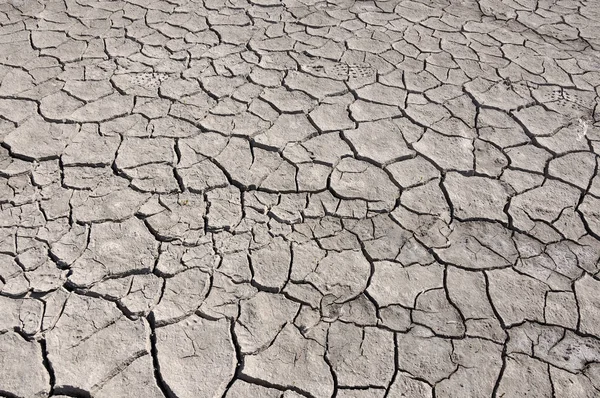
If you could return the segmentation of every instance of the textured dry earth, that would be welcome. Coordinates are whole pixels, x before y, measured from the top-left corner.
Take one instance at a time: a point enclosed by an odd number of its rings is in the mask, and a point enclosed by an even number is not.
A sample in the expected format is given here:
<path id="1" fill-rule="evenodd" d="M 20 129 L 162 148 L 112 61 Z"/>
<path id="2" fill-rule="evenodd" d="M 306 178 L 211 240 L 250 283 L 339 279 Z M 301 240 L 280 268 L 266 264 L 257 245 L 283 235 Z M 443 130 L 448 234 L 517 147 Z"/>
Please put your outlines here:
<path id="1" fill-rule="evenodd" d="M 600 111 L 600 3 L 595 0 L 331 0 L 1 0 L 0 11 L 0 397 L 288 398 L 519 397 L 591 398 L 600 396 Z"/>

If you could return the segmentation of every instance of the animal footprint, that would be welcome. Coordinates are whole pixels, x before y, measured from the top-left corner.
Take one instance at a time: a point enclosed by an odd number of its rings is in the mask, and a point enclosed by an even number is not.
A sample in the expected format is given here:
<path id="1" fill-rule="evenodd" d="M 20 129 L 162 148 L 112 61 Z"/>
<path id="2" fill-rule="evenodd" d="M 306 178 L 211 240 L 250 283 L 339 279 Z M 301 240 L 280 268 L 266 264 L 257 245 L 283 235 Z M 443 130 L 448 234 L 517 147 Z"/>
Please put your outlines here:
<path id="1" fill-rule="evenodd" d="M 500 88 L 508 91 L 509 90 L 523 97 L 529 97 L 530 93 L 530 89 L 533 88 L 532 83 L 528 82 L 512 81 L 509 77 L 495 84 Z"/>
<path id="2" fill-rule="evenodd" d="M 584 108 L 588 108 L 591 106 L 579 95 L 571 92 L 565 91 L 563 94 L 564 98 L 569 102 L 576 106 Z"/>
<path id="3" fill-rule="evenodd" d="M 168 79 L 169 75 L 165 73 L 143 72 L 145 73 L 134 73 L 130 74 L 130 84 L 146 88 L 158 88 L 162 82 Z"/>
<path id="4" fill-rule="evenodd" d="M 372 67 L 368 65 L 361 65 L 341 63 L 332 63 L 330 64 L 316 64 L 302 65 L 301 69 L 311 74 L 323 77 L 326 77 L 338 80 L 343 80 L 356 79 L 370 77 L 376 74 L 376 70 Z"/>
<path id="5" fill-rule="evenodd" d="M 592 108 L 592 105 L 581 96 L 580 94 L 572 92 L 572 90 L 567 91 L 563 89 L 559 90 L 555 90 L 556 94 L 553 96 L 553 100 L 557 102 L 557 105 L 561 106 L 565 108 L 570 108 L 575 110 L 582 111 L 588 110 Z"/>
<path id="6" fill-rule="evenodd" d="M 348 73 L 350 78 L 364 78 L 372 76 L 375 74 L 375 69 L 371 67 L 355 65 L 349 65 Z"/>
<path id="7" fill-rule="evenodd" d="M 549 93 L 545 93 L 543 97 L 543 98 L 549 102 L 558 101 L 560 101 L 562 97 L 562 91 L 559 89 L 554 89 Z"/>

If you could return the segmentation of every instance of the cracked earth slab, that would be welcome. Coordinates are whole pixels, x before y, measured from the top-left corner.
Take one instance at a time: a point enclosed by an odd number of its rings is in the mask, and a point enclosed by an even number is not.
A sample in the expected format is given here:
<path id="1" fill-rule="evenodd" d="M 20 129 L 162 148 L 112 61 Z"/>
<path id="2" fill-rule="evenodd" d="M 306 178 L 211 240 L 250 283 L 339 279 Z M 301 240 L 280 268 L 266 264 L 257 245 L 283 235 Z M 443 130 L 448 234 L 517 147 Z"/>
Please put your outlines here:
<path id="1" fill-rule="evenodd" d="M 300 398 L 500 397 L 595 398 L 600 394 L 600 7 L 593 0 L 402 0 L 317 2 L 300 0 L 7 0 L 0 2 L 0 397 Z"/>

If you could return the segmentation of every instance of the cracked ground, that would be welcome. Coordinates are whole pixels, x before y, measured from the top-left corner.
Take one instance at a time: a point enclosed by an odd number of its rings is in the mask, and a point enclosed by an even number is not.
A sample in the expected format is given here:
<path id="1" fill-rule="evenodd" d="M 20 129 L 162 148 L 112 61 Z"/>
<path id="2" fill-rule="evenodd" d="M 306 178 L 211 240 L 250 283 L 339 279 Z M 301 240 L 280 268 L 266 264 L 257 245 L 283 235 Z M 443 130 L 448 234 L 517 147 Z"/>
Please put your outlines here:
<path id="1" fill-rule="evenodd" d="M 600 394 L 600 2 L 594 0 L 0 0 L 0 397 L 161 398 L 487 398 L 597 398 Z"/>

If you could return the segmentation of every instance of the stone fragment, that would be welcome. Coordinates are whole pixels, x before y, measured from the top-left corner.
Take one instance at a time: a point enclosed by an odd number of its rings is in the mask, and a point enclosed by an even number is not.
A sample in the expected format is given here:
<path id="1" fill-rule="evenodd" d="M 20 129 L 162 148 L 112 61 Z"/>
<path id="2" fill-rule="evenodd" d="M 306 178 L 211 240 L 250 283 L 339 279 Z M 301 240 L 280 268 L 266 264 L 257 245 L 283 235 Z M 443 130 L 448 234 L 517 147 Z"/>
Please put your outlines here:
<path id="1" fill-rule="evenodd" d="M 451 209 L 444 193 L 440 187 L 440 181 L 436 179 L 427 182 L 421 185 L 416 186 L 403 191 L 401 195 L 400 202 L 406 208 L 420 214 L 428 214 L 432 216 L 449 222 Z"/>
<path id="2" fill-rule="evenodd" d="M 458 365 L 452 361 L 452 355 L 453 349 L 451 341 L 438 337 L 434 336 L 423 328 L 415 327 L 405 334 L 400 333 L 396 335 L 397 345 L 398 352 L 404 355 L 397 355 L 397 365 L 400 370 L 407 372 L 415 377 L 432 384 L 440 381 L 448 377 L 457 369 Z"/>
<path id="3" fill-rule="evenodd" d="M 166 385 L 173 393 L 182 398 L 222 396 L 225 392 L 228 384 L 233 377 L 237 361 L 228 321 L 224 319 L 214 321 L 203 319 L 195 315 L 178 323 L 161 327 L 156 329 L 156 346 L 159 370 Z"/>
<path id="4" fill-rule="evenodd" d="M 284 191 L 295 191 L 296 187 L 295 176 L 296 170 L 292 165 L 281 158 L 277 152 L 269 151 L 259 148 L 251 148 L 249 142 L 244 139 L 235 137 L 230 139 L 226 146 L 215 158 L 216 163 L 222 167 L 233 181 L 247 187 L 262 187 L 269 190 Z"/>
<path id="5" fill-rule="evenodd" d="M 456 217 L 464 221 L 470 219 L 489 219 L 501 222 L 508 222 L 508 215 L 504 212 L 504 208 L 512 191 L 507 185 L 495 179 L 474 176 L 470 177 L 466 177 L 459 173 L 453 172 L 448 172 L 443 182 L 453 206 L 453 212 Z"/>
<path id="6" fill-rule="evenodd" d="M 279 116 L 271 128 L 264 132 L 254 137 L 255 142 L 264 146 L 281 150 L 291 143 L 304 141 L 315 134 L 316 130 L 310 123 L 305 115 L 301 114 L 284 114 Z"/>
<path id="7" fill-rule="evenodd" d="M 532 220 L 540 220 L 549 223 L 554 222 L 560 215 L 563 210 L 570 207 L 576 207 L 580 194 L 578 190 L 566 184 L 553 180 L 548 180 L 541 186 L 530 190 L 518 195 L 511 200 L 511 204 L 508 212 L 512 216 L 515 227 L 525 230 L 529 230 L 533 228 Z"/>
<path id="8" fill-rule="evenodd" d="M 592 398 L 598 390 L 584 374 L 572 374 L 572 373 L 556 367 L 550 367 L 550 378 L 552 382 L 553 389 L 557 396 L 575 397 L 582 398 Z"/>
<path id="9" fill-rule="evenodd" d="M 414 308 L 415 304 L 415 299 L 423 292 L 443 286 L 443 278 L 444 270 L 442 266 L 438 264 L 423 266 L 417 264 L 404 267 L 399 264 L 387 261 L 382 261 L 374 263 L 374 272 L 369 286 L 367 290 L 376 301 L 379 306 L 386 306 L 394 304 L 399 304 L 405 307 Z"/>
<path id="10" fill-rule="evenodd" d="M 584 190 L 588 188 L 591 178 L 593 177 L 596 166 L 596 157 L 594 154 L 587 152 L 579 152 L 575 153 L 570 153 L 555 159 L 550 160 L 548 167 L 549 174 L 564 181 L 572 184 Z"/>
<path id="11" fill-rule="evenodd" d="M 336 166 L 331 176 L 330 182 L 332 190 L 343 198 L 348 199 L 362 199 L 372 202 L 383 202 L 384 206 L 391 210 L 392 209 L 399 194 L 399 189 L 389 178 L 385 172 L 366 162 L 350 158 L 344 158 Z"/>
<path id="12" fill-rule="evenodd" d="M 521 354 L 513 354 L 506 358 L 506 366 L 503 373 L 497 390 L 498 394 L 503 394 L 507 396 L 518 394 L 525 394 L 534 398 L 548 398 L 552 397 L 552 389 L 550 377 L 548 373 L 548 366 L 542 362 Z"/>
<path id="13" fill-rule="evenodd" d="M 12 153 L 33 160 L 41 160 L 57 158 L 61 155 L 71 140 L 79 130 L 78 126 L 74 124 L 61 124 L 49 123 L 40 118 L 31 118 L 6 136 L 3 141 L 9 148 Z"/>
<path id="14" fill-rule="evenodd" d="M 86 249 L 81 256 L 75 261 L 71 267 L 72 272 L 69 277 L 69 281 L 76 286 L 88 287 L 107 277 L 116 277 L 134 272 L 148 272 L 152 270 L 157 254 L 158 243 L 140 220 L 133 218 L 121 223 L 107 222 L 93 225 L 90 232 L 89 242 Z"/>
<path id="15" fill-rule="evenodd" d="M 559 325 L 568 328 L 576 329 L 579 318 L 579 313 L 575 296 L 572 292 L 555 292 L 549 291 L 546 298 L 545 315 L 546 323 Z M 577 281 L 575 287 L 577 288 Z"/>
<path id="16" fill-rule="evenodd" d="M 114 160 L 116 151 L 119 146 L 120 142 L 119 138 L 115 136 L 101 136 L 97 133 L 96 128 L 87 128 L 85 124 L 79 133 L 74 136 L 71 141 L 66 147 L 61 157 L 63 165 L 68 166 L 84 165 L 99 166 L 109 166 Z"/>
<path id="17" fill-rule="evenodd" d="M 406 372 L 397 372 L 394 381 L 390 387 L 388 397 L 393 398 L 415 397 L 424 398 L 429 398 L 433 397 L 432 387 L 423 381 L 410 377 Z"/>
<path id="18" fill-rule="evenodd" d="M 355 92 L 359 98 L 372 102 L 403 107 L 404 107 L 406 99 L 406 91 L 400 88 L 387 86 L 380 83 L 374 83 L 360 88 Z"/>
<path id="19" fill-rule="evenodd" d="M 472 170 L 474 157 L 473 152 L 473 145 L 471 140 L 459 137 L 451 136 L 446 136 L 430 130 L 427 130 L 420 140 L 413 145 L 414 149 L 432 161 L 440 167 L 447 170 L 468 171 Z"/>
<path id="20" fill-rule="evenodd" d="M 227 391 L 225 398 L 245 398 L 249 397 L 264 398 L 279 398 L 282 396 L 280 391 L 276 389 L 261 386 L 256 384 L 252 384 L 238 379 L 233 383 Z"/>
<path id="21" fill-rule="evenodd" d="M 210 228 L 221 229 L 219 228 L 232 229 L 242 220 L 242 209 L 239 189 L 232 186 L 224 188 L 217 188 L 208 192 L 206 195 L 208 203 L 208 211 L 207 218 L 208 222 L 207 226 Z"/>
<path id="22" fill-rule="evenodd" d="M 321 104 L 311 112 L 309 114 L 310 119 L 318 128 L 322 132 L 326 132 L 350 129 L 355 127 L 355 123 L 349 117 L 348 111 L 344 105 L 340 104 Z"/>
<path id="23" fill-rule="evenodd" d="M 287 299 L 281 295 L 262 292 L 258 292 L 254 297 L 241 303 L 240 308 L 240 315 L 235 324 L 234 331 L 242 353 L 247 354 L 254 354 L 270 345 L 280 332 L 287 322 L 291 322 L 298 312 L 299 305 Z"/>
<path id="24" fill-rule="evenodd" d="M 332 376 L 329 367 L 324 359 L 325 349 L 316 342 L 303 337 L 294 325 L 288 324 L 283 329 L 270 347 L 255 355 L 249 355 L 245 357 L 245 363 L 242 373 L 252 378 L 285 388 L 292 388 L 318 398 L 329 398 L 333 393 L 334 389 Z"/>
<path id="25" fill-rule="evenodd" d="M 399 107 L 395 106 L 379 104 L 359 99 L 350 105 L 349 109 L 352 119 L 358 122 L 376 121 L 379 120 L 397 117 L 402 115 Z"/>
<path id="26" fill-rule="evenodd" d="M 162 290 L 164 282 L 163 280 L 153 274 L 142 274 L 140 275 L 133 275 L 131 283 L 128 289 L 127 295 L 119 300 L 120 305 L 130 314 L 134 316 L 146 316 L 150 311 L 158 302 L 163 292 Z"/>
<path id="27" fill-rule="evenodd" d="M 0 391 L 5 394 L 12 396 L 27 397 L 46 397 L 50 392 L 50 377 L 43 364 L 43 360 L 42 351 L 39 344 L 34 341 L 27 341 L 17 333 L 10 331 L 5 333 L 0 334 L 0 365 L 3 370 L 0 374 Z"/>
<path id="28" fill-rule="evenodd" d="M 261 95 L 260 97 L 275 107 L 274 108 L 283 113 L 287 113 L 302 112 L 307 113 L 315 106 L 314 101 L 306 94 L 300 91 L 288 91 L 284 88 L 275 88 L 277 89 L 266 88 Z"/>
<path id="29" fill-rule="evenodd" d="M 511 268 L 488 271 L 489 294 L 493 305 L 505 325 L 512 325 L 527 320 L 544 322 L 544 310 L 546 294 L 550 289 L 547 285 L 533 278 L 518 273 Z"/>
<path id="30" fill-rule="evenodd" d="M 94 80 L 90 81 L 82 80 L 67 80 L 62 89 L 77 99 L 88 102 L 97 100 L 113 92 L 113 88 L 109 81 L 103 80 Z M 46 33 L 51 34 L 51 31 Z"/>
<path id="31" fill-rule="evenodd" d="M 508 157 L 510 161 L 510 165 L 514 168 L 539 173 L 543 173 L 546 167 L 547 162 L 551 159 L 552 155 L 544 149 L 530 144 L 519 146 L 506 149 L 505 153 Z"/>
<path id="32" fill-rule="evenodd" d="M 296 71 L 290 71 L 285 78 L 285 84 L 292 89 L 303 91 L 312 96 L 321 100 L 327 97 L 342 94 L 347 91 L 347 87 L 340 81 L 336 80 L 313 76 L 308 74 Z"/>
<path id="33" fill-rule="evenodd" d="M 580 319 L 579 330 L 584 333 L 593 335 L 600 338 L 600 328 L 597 321 L 598 317 L 598 309 L 600 308 L 600 304 L 597 293 L 597 290 L 600 286 L 600 282 L 591 276 L 586 274 L 584 277 L 575 282 L 575 293 L 578 305 Z"/>
<path id="34" fill-rule="evenodd" d="M 146 191 L 162 193 L 168 193 L 176 191 L 180 189 L 176 178 L 173 171 L 176 161 L 176 154 L 173 140 L 166 138 L 128 138 L 123 140 L 117 154 L 115 161 L 116 167 L 132 180 L 132 185 L 141 190 Z"/>
<path id="35" fill-rule="evenodd" d="M 70 202 L 73 208 L 73 218 L 78 221 L 87 222 L 122 221 L 132 216 L 147 199 L 150 195 L 139 192 L 129 188 L 127 181 L 121 178 L 111 176 L 106 179 L 100 181 L 89 190 L 79 190 L 74 192 Z"/>
<path id="36" fill-rule="evenodd" d="M 71 295 L 68 299 L 61 315 L 54 327 L 46 336 L 48 359 L 56 377 L 55 388 L 75 388 L 91 392 L 95 387 L 100 386 L 126 366 L 143 357 L 149 355 L 149 330 L 144 318 L 133 321 L 125 318 L 114 304 L 102 299 L 75 295 Z M 143 362 L 139 365 L 145 365 L 144 373 L 152 373 L 151 361 Z"/>
<path id="37" fill-rule="evenodd" d="M 600 199 L 590 195 L 586 195 L 583 200 L 579 208 L 583 216 L 586 221 L 589 228 L 596 236 L 600 236 L 600 209 Z"/>
<path id="38" fill-rule="evenodd" d="M 516 263 L 518 256 L 518 251 L 512 239 L 512 232 L 500 224 L 492 222 L 478 221 L 470 221 L 466 222 L 454 222 L 450 227 L 451 231 L 447 238 L 447 245 L 433 250 L 446 262 L 462 267 L 477 269 L 504 268 Z"/>
<path id="39" fill-rule="evenodd" d="M 210 288 L 209 275 L 197 268 L 191 268 L 176 275 L 166 280 L 160 301 L 152 311 L 153 318 L 155 323 L 160 326 L 166 324 L 176 322 L 189 315 L 199 308 L 206 296 Z"/>
<path id="40" fill-rule="evenodd" d="M 337 377 L 339 386 L 352 387 L 375 386 L 385 387 L 389 384 L 394 372 L 394 365 L 393 334 L 387 331 L 370 327 L 362 328 L 349 324 L 336 322 L 330 326 L 328 334 L 328 347 L 327 356 Z"/>
<path id="41" fill-rule="evenodd" d="M 153 234 L 155 234 L 163 239 L 169 240 L 178 239 L 186 243 L 195 244 L 199 242 L 204 235 L 204 230 L 205 226 L 204 217 L 206 210 L 206 204 L 202 195 L 186 192 L 177 194 L 161 195 L 157 204 L 157 210 L 149 215 L 146 219 L 148 225 Z"/>
<path id="42" fill-rule="evenodd" d="M 251 252 L 250 256 L 252 264 L 252 268 L 254 272 L 253 279 L 257 284 L 266 288 L 281 290 L 287 282 L 289 271 L 291 264 L 291 253 L 290 244 L 280 237 L 275 237 L 267 244 Z"/>
<path id="43" fill-rule="evenodd" d="M 498 342 L 503 342 L 507 336 L 496 316 L 488 298 L 486 282 L 484 274 L 475 272 L 467 271 L 454 267 L 448 267 L 446 278 L 446 288 L 448 292 L 448 298 L 456 307 L 464 319 L 467 335 L 486 338 Z"/>
<path id="44" fill-rule="evenodd" d="M 68 119 L 78 122 L 83 122 L 87 123 L 92 122 L 100 122 L 105 121 L 129 114 L 133 108 L 134 98 L 130 96 L 121 95 L 116 93 L 89 103 L 79 108 L 69 115 Z"/>
<path id="45" fill-rule="evenodd" d="M 386 167 L 386 170 L 390 172 L 394 181 L 403 188 L 408 188 L 413 186 L 420 185 L 440 176 L 439 171 L 431 163 L 421 156 L 416 156 L 416 157 L 409 159 L 396 162 L 391 164 Z"/>
<path id="46" fill-rule="evenodd" d="M 293 267 L 293 278 L 297 280 L 303 280 L 310 283 L 314 286 L 324 295 L 331 295 L 336 303 L 342 303 L 355 297 L 365 290 L 370 273 L 370 264 L 360 251 L 356 250 L 344 250 L 340 252 L 331 251 L 322 258 L 302 258 L 298 263 L 295 261 Z M 340 267 L 340 264 L 345 264 L 345 267 Z M 306 263 L 302 264 L 303 259 Z"/>
<path id="47" fill-rule="evenodd" d="M 409 149 L 398 126 L 391 121 L 387 120 L 380 120 L 382 121 L 360 123 L 357 129 L 345 131 L 344 135 L 350 142 L 352 146 L 360 157 L 366 158 L 379 164 L 383 165 L 410 157 L 415 152 Z"/>
<path id="48" fill-rule="evenodd" d="M 99 398 L 127 398 L 132 390 L 146 397 L 151 398 L 162 398 L 164 395 L 157 385 L 153 373 L 154 369 L 151 356 L 145 355 L 134 361 L 116 375 L 100 386 L 93 394 Z"/>
<path id="49" fill-rule="evenodd" d="M 438 335 L 461 337 L 466 329 L 459 312 L 448 300 L 444 289 L 439 288 L 425 291 L 416 298 L 415 309 L 412 314 L 413 322 L 427 326 Z"/>
<path id="50" fill-rule="evenodd" d="M 192 137 L 201 133 L 200 129 L 189 122 L 172 117 L 162 117 L 151 121 L 148 125 L 147 129 L 153 138 L 154 137 L 183 138 Z"/>
<path id="51" fill-rule="evenodd" d="M 483 339 L 467 338 L 463 340 L 458 340 L 454 343 L 453 360 L 461 367 L 447 379 L 440 382 L 436 387 L 436 397 L 450 397 L 473 396 L 480 394 L 487 396 L 493 396 L 495 385 L 502 368 L 502 346 Z"/>

